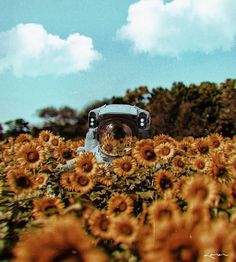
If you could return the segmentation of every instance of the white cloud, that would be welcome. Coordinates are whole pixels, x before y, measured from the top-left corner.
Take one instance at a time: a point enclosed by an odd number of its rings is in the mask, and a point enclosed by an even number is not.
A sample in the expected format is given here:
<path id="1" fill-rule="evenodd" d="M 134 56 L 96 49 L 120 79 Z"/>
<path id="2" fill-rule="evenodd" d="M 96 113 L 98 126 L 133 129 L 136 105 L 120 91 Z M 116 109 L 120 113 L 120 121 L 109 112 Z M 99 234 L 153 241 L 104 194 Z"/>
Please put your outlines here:
<path id="1" fill-rule="evenodd" d="M 92 62 L 101 58 L 101 55 L 94 49 L 92 39 L 86 36 L 81 35 L 77 33 L 69 35 L 67 39 L 61 39 L 58 35 L 53 35 L 47 32 L 41 24 L 18 24 L 17 26 L 8 31 L 0 32 L 0 74 L 6 70 L 12 70 L 16 76 L 29 76 L 33 77 L 43 75 L 64 75 L 73 73 L 77 73 L 83 70 L 88 70 L 90 67 Z"/>
<path id="2" fill-rule="evenodd" d="M 131 41 L 136 52 L 140 52 L 153 54 L 164 55 L 177 56 L 182 53 L 193 51 L 198 51 L 208 53 L 217 49 L 230 50 L 234 44 L 236 33 L 236 9 L 235 0 L 174 0 L 168 3 L 163 0 L 141 0 L 138 2 L 130 5 L 126 24 L 119 29 L 117 33 L 118 38 L 125 39 Z"/>

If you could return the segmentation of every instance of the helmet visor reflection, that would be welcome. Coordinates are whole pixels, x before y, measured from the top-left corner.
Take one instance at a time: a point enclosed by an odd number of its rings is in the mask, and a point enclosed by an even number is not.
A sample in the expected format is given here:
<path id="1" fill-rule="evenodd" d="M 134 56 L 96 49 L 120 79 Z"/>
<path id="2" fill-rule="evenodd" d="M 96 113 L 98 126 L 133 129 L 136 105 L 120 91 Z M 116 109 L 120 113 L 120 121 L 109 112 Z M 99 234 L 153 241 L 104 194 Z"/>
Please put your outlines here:
<path id="1" fill-rule="evenodd" d="M 111 121 L 101 127 L 99 131 L 99 139 L 100 147 L 103 153 L 110 156 L 122 156 L 127 154 L 131 152 L 132 147 L 133 133 L 131 127 L 127 124 L 114 121 Z"/>

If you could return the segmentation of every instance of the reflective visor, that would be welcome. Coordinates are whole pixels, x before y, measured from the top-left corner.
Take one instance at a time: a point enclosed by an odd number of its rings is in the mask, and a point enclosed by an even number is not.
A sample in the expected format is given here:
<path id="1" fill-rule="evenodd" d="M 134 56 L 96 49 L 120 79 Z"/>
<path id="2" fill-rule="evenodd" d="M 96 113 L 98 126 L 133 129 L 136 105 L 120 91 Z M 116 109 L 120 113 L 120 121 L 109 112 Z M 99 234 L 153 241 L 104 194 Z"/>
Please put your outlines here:
<path id="1" fill-rule="evenodd" d="M 108 119 L 107 119 L 99 126 L 98 131 L 98 137 L 101 150 L 103 153 L 109 156 L 121 156 L 126 155 L 130 153 L 132 148 L 132 143 L 135 139 L 135 138 L 137 131 L 137 127 L 134 122 L 135 121 L 130 121 L 125 118 L 120 117 L 112 118 Z"/>

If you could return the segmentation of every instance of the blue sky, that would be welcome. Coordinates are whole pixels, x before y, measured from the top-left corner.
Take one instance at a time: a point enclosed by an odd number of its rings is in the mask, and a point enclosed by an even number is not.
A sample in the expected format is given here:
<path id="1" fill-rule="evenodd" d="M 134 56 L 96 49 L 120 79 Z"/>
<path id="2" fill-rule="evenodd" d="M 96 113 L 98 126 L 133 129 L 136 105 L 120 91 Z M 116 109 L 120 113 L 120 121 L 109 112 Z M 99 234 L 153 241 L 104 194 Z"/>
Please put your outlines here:
<path id="1" fill-rule="evenodd" d="M 172 1 L 154 0 L 131 1 L 125 0 L 40 0 L 8 0 L 0 2 L 0 111 L 0 123 L 20 117 L 37 123 L 36 110 L 48 106 L 58 107 L 68 105 L 79 110 L 93 101 L 116 95 L 124 95 L 126 88 L 131 89 L 143 85 L 153 88 L 159 86 L 170 87 L 173 82 L 182 81 L 187 84 L 205 81 L 222 82 L 227 78 L 236 78 L 236 8 L 233 0 L 176 0 Z"/>

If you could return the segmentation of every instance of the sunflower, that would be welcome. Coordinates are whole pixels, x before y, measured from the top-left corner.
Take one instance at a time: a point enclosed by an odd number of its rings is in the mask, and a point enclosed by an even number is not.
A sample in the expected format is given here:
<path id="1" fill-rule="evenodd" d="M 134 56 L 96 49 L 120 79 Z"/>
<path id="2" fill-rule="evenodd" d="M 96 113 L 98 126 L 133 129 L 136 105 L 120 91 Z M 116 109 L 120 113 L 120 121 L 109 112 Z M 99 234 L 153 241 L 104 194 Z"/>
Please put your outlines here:
<path id="1" fill-rule="evenodd" d="M 174 155 L 176 151 L 175 148 L 174 144 L 168 142 L 166 143 L 161 144 L 156 147 L 155 148 L 155 152 L 158 157 L 158 159 L 159 159 L 161 163 L 168 163 L 170 160 Z"/>
<path id="2" fill-rule="evenodd" d="M 156 223 L 155 227 L 151 227 L 147 225 L 145 225 L 141 228 L 140 228 L 138 245 L 138 249 L 141 256 L 143 260 L 141 261 L 150 261 L 154 262 L 160 260 L 157 260 L 157 254 L 165 244 L 166 241 L 172 233 L 176 231 L 176 223 L 171 220 L 167 220 L 169 221 L 164 221 L 161 223 Z"/>
<path id="3" fill-rule="evenodd" d="M 50 174 L 55 172 L 55 167 L 50 163 L 51 164 L 44 163 L 46 164 L 42 164 L 40 167 L 40 171 L 46 173 Z"/>
<path id="4" fill-rule="evenodd" d="M 96 178 L 97 181 L 106 186 L 110 186 L 113 185 L 114 182 L 112 176 L 111 176 L 109 167 L 104 163 L 98 163 L 98 172 Z"/>
<path id="5" fill-rule="evenodd" d="M 208 207 L 200 200 L 196 199 L 189 203 L 187 211 L 184 215 L 186 219 L 191 226 L 191 230 L 192 229 L 197 225 L 201 224 L 202 223 L 206 223 L 204 224 L 210 223 L 211 216 L 210 215 L 210 211 Z"/>
<path id="6" fill-rule="evenodd" d="M 50 137 L 49 144 L 52 148 L 55 148 L 59 146 L 64 143 L 63 139 L 59 136 L 56 136 L 54 135 Z"/>
<path id="7" fill-rule="evenodd" d="M 22 165 L 26 166 L 29 168 L 36 168 L 42 163 L 44 159 L 43 155 L 43 151 L 41 147 L 36 145 L 36 144 L 31 143 L 27 143 L 27 144 L 21 146 L 20 150 L 18 151 L 16 155 L 18 160 L 20 161 Z"/>
<path id="8" fill-rule="evenodd" d="M 76 151 L 79 147 L 83 147 L 84 145 L 84 139 L 79 139 L 81 140 L 67 140 L 66 142 L 66 146 L 70 148 L 71 148 L 71 149 Z"/>
<path id="9" fill-rule="evenodd" d="M 87 174 L 75 173 L 72 179 L 72 185 L 71 185 L 73 190 L 82 194 L 86 193 L 92 189 L 95 183 L 94 177 L 90 176 L 85 175 Z"/>
<path id="10" fill-rule="evenodd" d="M 15 140 L 15 144 L 19 144 L 30 143 L 33 141 L 32 138 L 33 137 L 29 134 L 21 134 L 17 136 Z"/>
<path id="11" fill-rule="evenodd" d="M 83 220 L 85 220 L 87 222 L 95 211 L 98 210 L 90 203 L 85 203 L 84 206 L 84 208 L 82 216 Z"/>
<path id="12" fill-rule="evenodd" d="M 125 194 L 114 193 L 114 195 L 109 199 L 107 204 L 108 206 L 108 213 L 111 214 L 116 214 L 125 213 L 129 214 L 132 213 L 134 206 L 133 199 L 129 196 Z"/>
<path id="13" fill-rule="evenodd" d="M 4 163 L 5 162 L 6 164 L 11 162 L 14 161 L 15 161 L 13 147 L 11 148 L 5 148 L 2 153 L 2 158 Z"/>
<path id="14" fill-rule="evenodd" d="M 35 179 L 35 178 L 32 173 L 31 173 L 27 170 L 24 168 L 20 168 L 16 169 L 12 169 L 8 171 L 7 176 L 7 181 L 9 186 L 11 190 L 17 194 L 25 194 L 32 193 L 35 189 L 37 186 Z"/>
<path id="15" fill-rule="evenodd" d="M 165 219 L 160 223 L 155 223 L 153 227 L 145 226 L 140 230 L 139 237 L 138 249 L 142 259 L 142 261 L 147 261 L 151 262 L 160 261 L 164 262 L 167 261 L 186 261 L 184 260 L 174 260 L 172 259 L 168 260 L 167 255 L 161 256 L 162 252 L 166 250 L 166 246 L 168 245 L 169 240 L 176 235 L 179 231 L 180 235 L 184 234 L 188 236 L 189 239 L 195 238 L 195 235 L 190 235 L 192 234 L 191 229 L 187 223 L 187 220 L 179 216 L 175 216 L 170 219 Z"/>
<path id="16" fill-rule="evenodd" d="M 74 165 L 76 172 L 87 175 L 88 176 L 92 176 L 96 174 L 97 173 L 97 169 L 98 165 L 95 157 L 92 152 L 83 152 L 77 157 L 75 162 Z"/>
<path id="17" fill-rule="evenodd" d="M 118 158 L 112 161 L 112 166 L 114 171 L 116 175 L 123 177 L 127 177 L 133 175 L 137 168 L 137 164 L 135 160 L 130 156 L 124 156 L 120 158 Z"/>
<path id="18" fill-rule="evenodd" d="M 104 163 L 98 163 L 97 176 L 99 177 L 103 177 L 107 175 L 111 176 L 110 175 L 110 170 L 108 165 Z"/>
<path id="19" fill-rule="evenodd" d="M 216 153 L 212 154 L 212 159 L 209 172 L 210 176 L 215 180 L 216 180 L 221 183 L 224 183 L 229 181 L 231 177 L 229 172 L 228 171 L 227 166 L 227 162 L 224 153 L 218 152 L 220 153 Z"/>
<path id="20" fill-rule="evenodd" d="M 172 171 L 178 174 L 183 174 L 186 170 L 189 164 L 189 163 L 188 159 L 179 155 L 177 155 L 172 159 L 171 166 Z"/>
<path id="21" fill-rule="evenodd" d="M 13 251 L 15 258 L 14 262 L 20 262 L 33 261 L 38 262 L 67 261 L 100 262 L 107 262 L 108 260 L 105 254 L 99 249 L 94 246 L 93 242 L 84 231 L 82 226 L 82 222 L 74 217 L 70 216 L 71 217 L 64 217 L 57 220 L 53 221 L 54 223 L 47 224 L 41 229 L 36 230 L 33 232 L 25 233 L 22 238 L 17 244 Z"/>
<path id="22" fill-rule="evenodd" d="M 211 150 L 216 150 L 221 151 L 223 149 L 224 143 L 224 139 L 220 134 L 216 133 L 214 134 L 212 134 L 207 137 L 208 143 L 209 141 L 209 146 Z"/>
<path id="23" fill-rule="evenodd" d="M 130 245 L 136 241 L 138 236 L 139 228 L 138 220 L 136 218 L 128 216 L 127 214 L 121 214 L 112 219 L 112 222 L 110 231 L 110 235 L 112 239 L 113 239 L 115 243 L 124 243 Z"/>
<path id="24" fill-rule="evenodd" d="M 108 215 L 106 211 L 102 210 L 95 210 L 90 216 L 89 220 L 88 221 L 89 227 L 93 235 L 99 237 L 103 239 L 109 239 L 110 237 L 110 228 L 112 220 L 111 216 Z"/>
<path id="25" fill-rule="evenodd" d="M 178 141 L 175 141 L 175 139 L 168 135 L 164 134 L 159 134 L 161 135 L 154 136 L 153 139 L 155 143 L 155 146 L 157 146 L 164 143 L 175 143 Z"/>
<path id="26" fill-rule="evenodd" d="M 227 162 L 227 169 L 229 172 L 231 177 L 236 177 L 236 155 L 231 155 L 233 156 L 230 156 Z"/>
<path id="27" fill-rule="evenodd" d="M 35 178 L 35 181 L 39 188 L 44 187 L 42 186 L 46 185 L 48 179 L 48 175 L 45 173 L 38 173 Z"/>
<path id="28" fill-rule="evenodd" d="M 195 140 L 196 139 L 192 136 L 187 136 L 185 137 L 180 141 L 184 143 L 188 143 L 189 145 L 193 144 L 193 143 Z"/>
<path id="29" fill-rule="evenodd" d="M 167 171 L 162 169 L 158 171 L 154 174 L 155 183 L 155 187 L 159 195 L 163 196 L 163 193 L 174 188 L 174 185 L 176 181 L 174 174 L 169 171 Z"/>
<path id="30" fill-rule="evenodd" d="M 148 219 L 149 223 L 155 227 L 156 223 L 159 223 L 171 220 L 173 220 L 179 216 L 180 212 L 178 207 L 173 201 L 165 200 L 156 200 L 152 202 L 151 206 L 149 206 L 148 211 Z"/>
<path id="31" fill-rule="evenodd" d="M 60 144 L 59 146 L 54 149 L 54 153 L 53 154 L 57 161 L 58 162 L 64 164 L 68 161 L 76 157 L 77 153 L 76 150 L 71 147 L 69 147 L 65 144 Z"/>
<path id="32" fill-rule="evenodd" d="M 69 171 L 67 172 L 63 172 L 60 177 L 60 184 L 64 189 L 69 190 L 73 190 L 73 182 L 75 173 Z"/>
<path id="33" fill-rule="evenodd" d="M 183 190 L 182 194 L 184 198 L 188 202 L 190 202 L 196 200 L 202 201 L 205 205 L 210 206 L 217 198 L 219 190 L 219 187 L 217 183 L 207 177 L 203 176 L 198 176 L 200 177 L 192 177 L 187 180 L 185 185 L 183 186 Z"/>
<path id="34" fill-rule="evenodd" d="M 179 141 L 176 145 L 176 150 L 182 152 L 180 153 L 184 153 L 186 155 L 190 152 L 191 152 L 192 149 L 191 144 L 190 144 L 187 142 Z"/>
<path id="35" fill-rule="evenodd" d="M 33 212 L 32 210 L 33 215 L 36 219 L 41 218 L 46 218 L 53 215 L 62 215 L 64 210 L 64 206 L 60 199 L 56 197 L 52 197 L 46 196 L 45 197 L 33 201 Z"/>
<path id="36" fill-rule="evenodd" d="M 208 157 L 198 156 L 195 157 L 190 159 L 191 168 L 195 171 L 196 171 L 201 174 L 207 174 L 209 172 L 210 168 L 211 161 L 210 160 Z"/>
<path id="37" fill-rule="evenodd" d="M 132 152 L 133 156 L 137 159 L 138 163 L 146 167 L 151 167 L 156 165 L 158 161 L 158 160 L 157 156 L 154 150 L 155 146 L 155 144 L 153 140 L 149 139 L 143 139 L 139 141 L 138 140 L 135 145 Z"/>
<path id="38" fill-rule="evenodd" d="M 178 198 L 183 199 L 182 193 L 183 191 L 183 187 L 188 179 L 190 178 L 186 176 L 182 176 L 178 178 L 175 184 L 175 186 L 173 192 Z"/>
<path id="39" fill-rule="evenodd" d="M 232 143 L 229 141 L 225 142 L 227 141 L 224 142 L 224 147 L 222 151 L 227 155 L 225 156 L 229 156 L 228 157 L 236 154 L 236 143 Z"/>
<path id="40" fill-rule="evenodd" d="M 160 258 L 161 259 L 157 261 L 163 261 L 161 262 L 168 261 L 172 262 L 176 261 L 195 262 L 196 262 L 203 257 L 203 248 L 198 238 L 194 237 L 190 237 L 190 232 L 187 230 L 182 229 L 177 231 L 170 235 L 170 236 L 161 250 L 156 258 Z"/>
<path id="41" fill-rule="evenodd" d="M 193 144 L 193 148 L 195 148 L 197 152 L 197 154 L 201 155 L 202 156 L 208 156 L 210 153 L 210 147 L 209 142 L 207 138 L 199 138 L 195 139 L 195 140 Z"/>
<path id="42" fill-rule="evenodd" d="M 51 131 L 47 130 L 44 130 L 40 131 L 40 132 L 38 136 L 38 141 L 42 144 L 49 143 L 50 140 L 54 135 Z"/>

